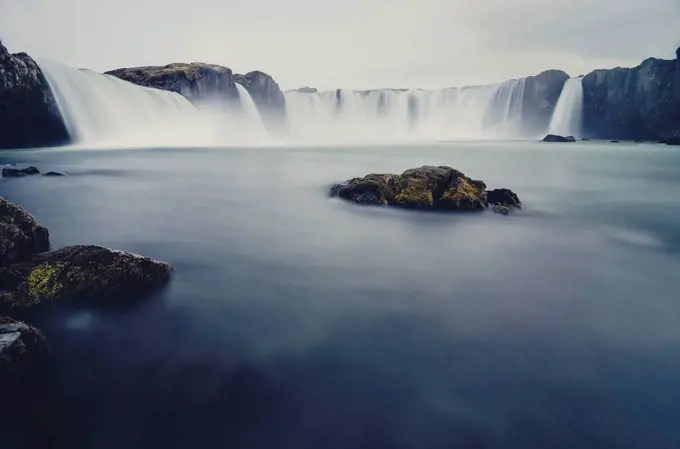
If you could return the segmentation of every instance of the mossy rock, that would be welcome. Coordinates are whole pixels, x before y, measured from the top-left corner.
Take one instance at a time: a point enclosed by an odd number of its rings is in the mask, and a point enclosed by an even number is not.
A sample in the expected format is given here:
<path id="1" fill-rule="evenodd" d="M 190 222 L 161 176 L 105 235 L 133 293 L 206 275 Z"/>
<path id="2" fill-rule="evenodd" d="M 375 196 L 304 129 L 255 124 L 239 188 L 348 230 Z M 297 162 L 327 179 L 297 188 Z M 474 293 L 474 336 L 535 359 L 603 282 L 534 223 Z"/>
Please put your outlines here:
<path id="1" fill-rule="evenodd" d="M 82 299 L 112 302 L 127 301 L 165 285 L 169 280 L 172 270 L 167 263 L 130 253 L 112 250 L 97 246 L 71 246 L 52 252 L 35 255 L 28 261 L 0 269 L 0 304 L 6 312 L 10 308 L 21 308 L 34 306 L 46 302 Z"/>
<path id="2" fill-rule="evenodd" d="M 471 179 L 459 171 L 447 166 L 424 166 L 407 170 L 400 175 L 390 174 L 370 174 L 362 178 L 356 178 L 331 187 L 331 195 L 346 199 L 359 204 L 378 205 L 386 205 L 414 209 L 462 211 L 481 211 L 496 203 L 507 206 L 508 210 L 522 207 L 520 201 L 513 192 L 507 189 L 499 189 L 490 192 L 510 192 L 505 196 L 500 193 L 492 193 L 493 201 L 488 201 L 486 185 L 483 181 Z"/>

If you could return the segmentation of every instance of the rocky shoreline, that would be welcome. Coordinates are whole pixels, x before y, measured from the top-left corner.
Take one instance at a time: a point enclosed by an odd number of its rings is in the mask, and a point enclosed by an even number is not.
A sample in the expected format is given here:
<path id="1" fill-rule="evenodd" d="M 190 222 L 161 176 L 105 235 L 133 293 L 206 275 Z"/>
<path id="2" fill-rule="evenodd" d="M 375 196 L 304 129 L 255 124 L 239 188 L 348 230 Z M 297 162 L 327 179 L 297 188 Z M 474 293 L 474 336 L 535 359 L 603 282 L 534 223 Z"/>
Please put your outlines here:
<path id="1" fill-rule="evenodd" d="M 49 231 L 38 223 L 33 216 L 22 208 L 0 197 L 0 385 L 11 390 L 15 384 L 38 376 L 49 355 L 49 348 L 45 336 L 37 329 L 15 319 L 16 315 L 29 316 L 28 312 L 42 306 L 77 302 L 84 307 L 107 307 L 128 304 L 162 288 L 169 282 L 172 272 L 169 264 L 136 254 L 90 245 L 71 246 L 50 251 Z"/>

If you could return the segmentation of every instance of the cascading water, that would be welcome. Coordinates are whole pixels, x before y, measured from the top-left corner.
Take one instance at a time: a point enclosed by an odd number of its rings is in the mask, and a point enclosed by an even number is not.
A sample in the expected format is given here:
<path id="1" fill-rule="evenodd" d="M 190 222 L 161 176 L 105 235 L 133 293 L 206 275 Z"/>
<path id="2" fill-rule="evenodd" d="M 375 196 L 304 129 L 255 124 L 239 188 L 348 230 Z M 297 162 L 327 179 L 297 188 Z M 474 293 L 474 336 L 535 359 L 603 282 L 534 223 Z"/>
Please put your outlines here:
<path id="1" fill-rule="evenodd" d="M 496 138 L 510 138 L 521 137 L 522 108 L 524 96 L 525 78 L 495 85 L 445 89 L 432 91 L 420 90 L 397 90 L 389 89 L 366 91 L 339 90 L 339 96 L 334 92 L 307 93 L 296 91 L 286 91 L 286 115 L 290 137 L 296 140 L 337 141 L 432 140 Z"/>
<path id="2" fill-rule="evenodd" d="M 580 136 L 581 132 L 583 116 L 583 96 L 582 77 L 568 79 L 563 88 L 553 113 L 549 127 L 549 133 L 565 136 Z"/>
<path id="3" fill-rule="evenodd" d="M 40 66 L 46 77 L 57 102 L 68 130 L 76 143 L 98 144 L 113 142 L 117 144 L 157 144 L 166 142 L 176 132 L 176 123 L 188 123 L 196 120 L 198 112 L 190 102 L 179 94 L 135 85 L 111 76 L 83 69 L 77 69 L 49 61 L 40 60 Z"/>
<path id="4" fill-rule="evenodd" d="M 266 131 L 263 122 L 256 105 L 250 94 L 245 87 L 237 83 L 236 86 L 239 97 L 240 108 L 242 112 L 242 120 L 246 128 L 245 131 L 253 137 L 258 138 L 256 137 L 265 138 L 266 136 Z"/>

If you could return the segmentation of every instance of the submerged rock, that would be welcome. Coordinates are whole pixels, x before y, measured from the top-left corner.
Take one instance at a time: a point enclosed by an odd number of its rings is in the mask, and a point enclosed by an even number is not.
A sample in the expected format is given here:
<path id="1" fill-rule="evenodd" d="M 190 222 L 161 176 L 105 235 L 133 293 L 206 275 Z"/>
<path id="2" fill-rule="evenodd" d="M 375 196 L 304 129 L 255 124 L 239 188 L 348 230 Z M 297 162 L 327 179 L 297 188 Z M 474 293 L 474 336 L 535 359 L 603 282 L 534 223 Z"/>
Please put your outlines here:
<path id="1" fill-rule="evenodd" d="M 51 171 L 46 173 L 42 176 L 53 177 L 58 177 L 65 176 L 65 174 L 63 173 Z"/>
<path id="2" fill-rule="evenodd" d="M 68 132 L 64 124 L 58 107 L 44 75 L 35 61 L 25 53 L 10 54 L 0 41 L 0 148 L 17 148 L 47 146 L 69 143 L 70 139 Z"/>
<path id="3" fill-rule="evenodd" d="M 50 243 L 48 230 L 37 223 L 33 216 L 20 207 L 13 204 L 0 197 L 0 268 L 27 259 L 34 253 L 39 253 L 49 250 Z M 0 281 L 0 289 L 2 284 Z"/>
<path id="4" fill-rule="evenodd" d="M 3 309 L 28 307 L 47 301 L 59 301 L 71 299 L 84 299 L 116 302 L 129 301 L 134 297 L 164 286 L 169 280 L 172 270 L 169 264 L 131 253 L 113 250 L 97 246 L 72 246 L 55 251 L 33 255 L 28 260 L 0 269 L 0 305 Z"/>
<path id="5" fill-rule="evenodd" d="M 567 142 L 571 143 L 576 141 L 575 137 L 571 136 L 563 136 L 552 134 L 548 134 L 541 140 L 544 142 L 552 142 L 563 143 Z"/>
<path id="6" fill-rule="evenodd" d="M 374 205 L 386 205 L 414 209 L 464 211 L 481 211 L 492 205 L 503 206 L 509 210 L 515 208 L 522 208 L 518 196 L 508 189 L 499 189 L 487 192 L 485 182 L 469 178 L 459 171 L 447 166 L 424 166 L 407 170 L 400 175 L 390 174 L 369 174 L 362 178 L 355 178 L 332 187 L 330 194 L 359 204 Z M 492 208 L 500 212 L 500 208 Z"/>
<path id="7" fill-rule="evenodd" d="M 17 381 L 24 382 L 38 375 L 48 359 L 50 351 L 44 336 L 41 331 L 23 323 L 4 317 L 0 317 L 0 385 L 4 386 L 8 383 L 12 386 Z"/>
<path id="8" fill-rule="evenodd" d="M 35 166 L 31 166 L 24 169 L 6 168 L 2 168 L 2 177 L 23 177 L 27 175 L 33 175 L 40 174 L 40 172 Z"/>

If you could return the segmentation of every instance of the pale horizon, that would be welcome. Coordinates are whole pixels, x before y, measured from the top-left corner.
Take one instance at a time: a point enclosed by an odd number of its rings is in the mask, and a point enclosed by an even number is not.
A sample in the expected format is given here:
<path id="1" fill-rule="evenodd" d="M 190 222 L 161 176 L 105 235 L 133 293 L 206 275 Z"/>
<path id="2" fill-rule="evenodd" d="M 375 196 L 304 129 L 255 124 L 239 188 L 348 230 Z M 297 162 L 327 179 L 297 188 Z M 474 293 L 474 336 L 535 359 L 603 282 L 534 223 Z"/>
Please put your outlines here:
<path id="1" fill-rule="evenodd" d="M 573 77 L 601 68 L 635 66 L 648 57 L 673 59 L 680 40 L 677 25 L 680 21 L 680 3 L 675 0 L 652 0 L 641 4 L 634 0 L 561 0 L 549 3 L 538 0 L 520 0 L 510 4 L 502 0 L 455 0 L 397 1 L 377 0 L 363 4 L 358 0 L 320 4 L 307 0 L 297 0 L 283 4 L 269 0 L 255 4 L 223 4 L 213 0 L 196 0 L 188 10 L 185 3 L 174 0 L 124 0 L 100 4 L 85 0 L 67 0 L 57 4 L 39 0 L 0 0 L 0 39 L 11 52 L 25 52 L 36 58 L 46 58 L 76 67 L 104 71 L 124 67 L 168 64 L 174 62 L 204 62 L 226 66 L 238 74 L 258 69 L 271 75 L 284 90 L 308 86 L 323 90 L 335 89 L 420 88 L 426 89 L 487 84 L 533 75 L 549 69 L 563 70 Z"/>

